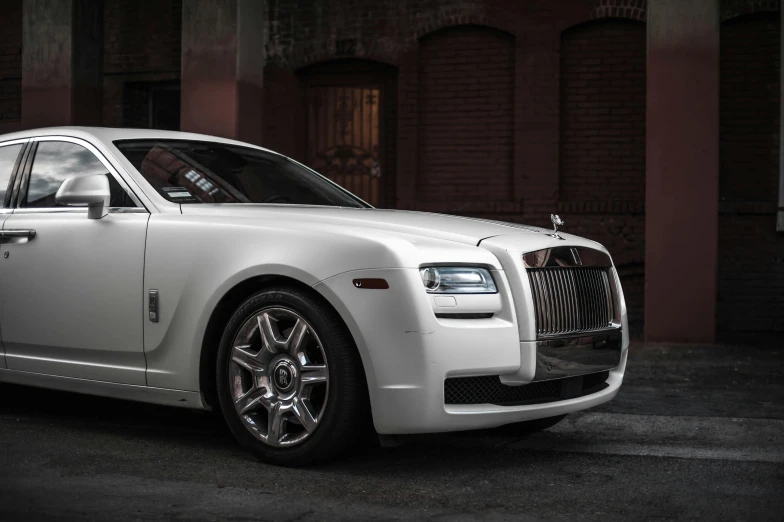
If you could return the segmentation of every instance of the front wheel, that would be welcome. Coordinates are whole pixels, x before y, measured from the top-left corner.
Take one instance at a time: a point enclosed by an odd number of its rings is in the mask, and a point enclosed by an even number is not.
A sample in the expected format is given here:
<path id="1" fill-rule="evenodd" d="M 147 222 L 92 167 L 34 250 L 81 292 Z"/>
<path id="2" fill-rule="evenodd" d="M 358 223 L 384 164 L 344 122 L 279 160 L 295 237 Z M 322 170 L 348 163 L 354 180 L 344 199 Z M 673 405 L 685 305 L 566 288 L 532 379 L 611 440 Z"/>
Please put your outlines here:
<path id="1" fill-rule="evenodd" d="M 362 434 L 367 415 L 367 392 L 360 360 L 351 336 L 337 314 L 319 298 L 296 288 L 280 287 L 262 291 L 250 297 L 239 307 L 226 326 L 218 352 L 217 381 L 220 404 L 228 426 L 241 445 L 263 461 L 279 465 L 298 466 L 329 460 L 351 445 Z"/>

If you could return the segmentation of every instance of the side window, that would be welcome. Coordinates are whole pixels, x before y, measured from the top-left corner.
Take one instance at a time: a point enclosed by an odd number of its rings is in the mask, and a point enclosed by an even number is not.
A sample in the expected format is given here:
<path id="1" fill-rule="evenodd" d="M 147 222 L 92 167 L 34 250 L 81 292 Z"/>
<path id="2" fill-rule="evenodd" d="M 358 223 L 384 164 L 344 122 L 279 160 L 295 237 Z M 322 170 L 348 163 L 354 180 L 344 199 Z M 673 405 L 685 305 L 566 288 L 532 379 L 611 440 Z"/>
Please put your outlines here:
<path id="1" fill-rule="evenodd" d="M 23 144 L 17 144 L 15 145 L 9 145 L 0 147 L 0 207 L 4 206 L 4 202 L 8 191 L 10 178 L 19 155 L 23 147 Z"/>
<path id="2" fill-rule="evenodd" d="M 34 208 L 48 208 L 60 206 L 55 202 L 55 194 L 64 180 L 68 177 L 101 174 L 106 175 L 109 181 L 111 193 L 110 207 L 136 207 L 133 201 L 99 160 L 88 150 L 80 145 L 68 142 L 45 141 L 38 143 L 30 173 L 29 182 L 25 199 L 24 206 Z"/>

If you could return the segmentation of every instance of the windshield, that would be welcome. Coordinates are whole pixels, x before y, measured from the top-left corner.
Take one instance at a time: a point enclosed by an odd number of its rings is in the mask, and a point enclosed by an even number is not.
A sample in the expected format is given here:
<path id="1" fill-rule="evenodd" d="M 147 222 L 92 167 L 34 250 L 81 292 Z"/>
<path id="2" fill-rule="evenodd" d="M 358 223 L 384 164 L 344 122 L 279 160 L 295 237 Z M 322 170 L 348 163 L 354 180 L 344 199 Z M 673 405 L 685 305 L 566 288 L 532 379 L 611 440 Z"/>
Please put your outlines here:
<path id="1" fill-rule="evenodd" d="M 115 145 L 156 191 L 169 201 L 180 203 L 263 203 L 318 205 L 364 208 L 368 206 L 350 193 L 300 165 L 282 156 L 251 148 L 215 142 L 157 139 L 114 141 Z"/>

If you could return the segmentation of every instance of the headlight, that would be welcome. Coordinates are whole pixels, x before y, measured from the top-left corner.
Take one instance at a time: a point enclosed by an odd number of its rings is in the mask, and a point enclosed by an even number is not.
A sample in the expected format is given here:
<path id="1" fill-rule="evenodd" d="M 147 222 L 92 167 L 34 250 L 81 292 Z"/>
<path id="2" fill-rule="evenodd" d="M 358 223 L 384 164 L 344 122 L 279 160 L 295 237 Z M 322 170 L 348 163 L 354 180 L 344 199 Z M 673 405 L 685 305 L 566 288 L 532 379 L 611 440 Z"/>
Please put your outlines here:
<path id="1" fill-rule="evenodd" d="M 420 269 L 420 274 L 424 285 L 428 293 L 497 293 L 497 288 L 489 271 L 483 268 L 463 267 L 428 267 Z"/>

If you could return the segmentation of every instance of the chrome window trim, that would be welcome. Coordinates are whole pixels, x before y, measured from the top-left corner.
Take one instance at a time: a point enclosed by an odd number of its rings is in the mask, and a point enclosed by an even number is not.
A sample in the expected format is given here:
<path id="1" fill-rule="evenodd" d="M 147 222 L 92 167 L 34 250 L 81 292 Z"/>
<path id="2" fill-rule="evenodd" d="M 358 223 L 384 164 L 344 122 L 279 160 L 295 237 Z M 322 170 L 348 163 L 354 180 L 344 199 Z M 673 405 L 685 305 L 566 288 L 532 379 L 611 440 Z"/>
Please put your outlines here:
<path id="1" fill-rule="evenodd" d="M 24 144 L 31 140 L 31 138 L 19 138 L 17 139 L 0 142 L 0 147 L 1 147 L 20 144 Z"/>
<path id="2" fill-rule="evenodd" d="M 16 185 L 16 180 L 19 175 L 20 177 L 20 171 L 24 169 L 26 154 L 25 146 L 30 142 L 30 138 L 19 138 L 17 139 L 0 142 L 0 148 L 7 146 L 22 145 L 21 154 L 22 156 L 20 161 L 18 157 L 18 160 L 20 164 L 15 166 L 8 181 L 10 186 L 7 190 L 7 194 L 10 193 L 11 199 L 11 203 L 13 203 L 13 195 Z M 8 214 L 12 213 L 12 205 L 5 209 L 5 197 L 0 202 L 0 214 Z"/>
<path id="3" fill-rule="evenodd" d="M 88 209 L 84 207 L 36 207 L 34 208 L 23 208 L 7 209 L 13 213 L 18 214 L 56 213 L 87 213 Z M 150 213 L 146 209 L 139 207 L 108 207 L 108 213 L 141 213 L 146 214 Z"/>
<path id="4" fill-rule="evenodd" d="M 121 188 L 128 194 L 137 207 L 110 207 L 109 212 L 116 212 L 118 208 L 131 209 L 138 209 L 145 214 L 150 212 L 134 192 L 126 181 L 118 171 L 100 150 L 88 141 L 80 138 L 65 136 L 39 136 L 28 139 L 31 143 L 50 142 L 68 142 L 82 146 L 88 150 L 99 160 L 118 183 Z M 49 213 L 67 211 L 86 212 L 86 209 L 70 207 L 55 207 L 29 208 L 21 207 L 21 201 L 17 201 L 15 211 L 22 211 L 18 213 Z M 34 155 L 31 159 L 30 172 L 31 173 L 35 160 Z M 137 214 L 138 210 L 129 212 Z M 26 181 L 29 183 L 29 174 Z"/>

